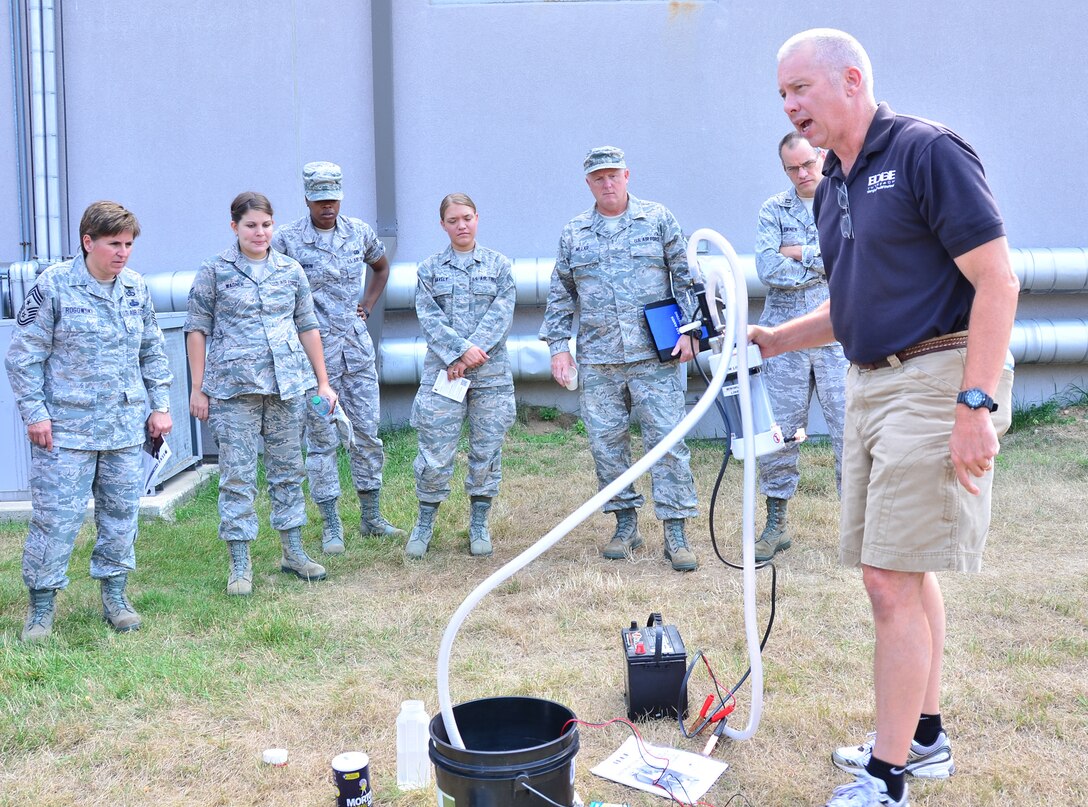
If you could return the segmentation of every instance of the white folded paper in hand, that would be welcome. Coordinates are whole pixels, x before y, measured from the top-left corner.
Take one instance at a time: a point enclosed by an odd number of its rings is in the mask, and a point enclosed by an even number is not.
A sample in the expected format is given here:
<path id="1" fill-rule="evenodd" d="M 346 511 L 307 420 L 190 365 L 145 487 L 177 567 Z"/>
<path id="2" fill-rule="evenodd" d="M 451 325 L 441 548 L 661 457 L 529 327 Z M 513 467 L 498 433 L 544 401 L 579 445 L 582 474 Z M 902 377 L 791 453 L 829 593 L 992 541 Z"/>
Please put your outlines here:
<path id="1" fill-rule="evenodd" d="M 161 438 L 153 439 L 148 436 L 143 446 L 142 458 L 143 478 L 144 482 L 142 495 L 153 495 L 154 489 L 157 485 L 159 476 L 172 456 L 172 452 L 167 442 Z"/>
<path id="2" fill-rule="evenodd" d="M 338 401 L 331 415 L 331 417 L 336 427 L 341 443 L 346 450 L 354 448 L 355 444 L 355 440 L 352 425 L 346 414 Z"/>
<path id="3" fill-rule="evenodd" d="M 455 401 L 459 402 L 463 401 L 471 383 L 467 378 L 463 377 L 450 381 L 447 376 L 446 372 L 439 371 L 433 389 L 434 392 Z"/>

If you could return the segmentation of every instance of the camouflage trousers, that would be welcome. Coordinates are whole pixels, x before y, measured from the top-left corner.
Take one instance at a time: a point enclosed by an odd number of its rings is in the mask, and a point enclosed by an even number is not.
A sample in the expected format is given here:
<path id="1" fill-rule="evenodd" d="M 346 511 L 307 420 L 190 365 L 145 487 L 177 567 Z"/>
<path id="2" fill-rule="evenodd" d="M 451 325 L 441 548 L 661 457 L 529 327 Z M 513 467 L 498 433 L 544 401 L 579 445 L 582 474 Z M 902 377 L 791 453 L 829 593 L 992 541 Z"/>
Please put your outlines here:
<path id="1" fill-rule="evenodd" d="M 355 439 L 355 447 L 348 452 L 354 485 L 357 490 L 375 490 L 381 488 L 384 459 L 383 443 L 378 436 L 380 417 L 379 387 L 376 366 L 371 355 L 371 361 L 361 369 L 353 372 L 344 367 L 327 366 L 330 384 L 339 396 L 340 404 L 351 423 Z M 303 437 L 306 448 L 305 466 L 311 496 L 315 502 L 339 498 L 341 492 L 337 451 L 340 442 L 336 427 L 330 418 L 319 415 L 311 406 L 305 405 L 303 419 Z M 307 400 L 317 392 L 315 388 L 307 393 Z"/>
<path id="2" fill-rule="evenodd" d="M 88 499 L 93 495 L 95 505 L 94 514 L 97 536 L 90 563 L 91 578 L 101 579 L 135 571 L 135 545 L 142 478 L 142 447 L 137 445 L 109 451 L 78 450 L 55 446 L 51 452 L 33 445 L 30 483 L 33 511 L 22 560 L 23 580 L 29 589 L 64 589 L 68 584 L 67 569 L 77 534 L 84 520 Z"/>
<path id="3" fill-rule="evenodd" d="M 258 535 L 258 522 L 255 509 L 259 439 L 264 441 L 264 462 L 271 503 L 270 523 L 273 529 L 283 531 L 306 523 L 305 507 L 302 488 L 303 470 L 299 424 L 304 398 L 300 396 L 285 400 L 276 395 L 247 394 L 228 399 L 211 399 L 209 405 L 209 425 L 218 444 L 220 477 L 218 506 L 220 519 L 219 536 L 223 541 L 252 541 Z"/>
<path id="4" fill-rule="evenodd" d="M 648 448 L 657 445 L 679 422 L 685 414 L 685 400 L 679 364 L 647 360 L 623 364 L 579 364 L 579 372 L 582 383 L 580 395 L 581 414 L 586 427 L 595 464 L 600 489 L 617 479 L 632 463 L 630 426 L 633 414 L 641 426 L 643 445 Z M 689 518 L 697 516 L 697 499 L 690 467 L 690 453 L 684 441 L 680 439 L 650 470 L 656 517 L 663 520 Z M 611 499 L 603 508 L 605 512 L 640 507 L 645 500 L 630 484 Z"/>
<path id="5" fill-rule="evenodd" d="M 425 383 L 417 393 L 412 407 L 411 424 L 418 432 L 418 452 L 414 464 L 417 497 L 420 501 L 441 502 L 448 498 L 454 468 L 453 464 L 463 424 L 467 418 L 469 431 L 468 462 L 465 490 L 469 496 L 493 497 L 497 495 L 501 479 L 501 451 L 506 432 L 515 420 L 515 400 L 512 386 L 469 388 L 464 401 L 457 402 L 436 393 Z"/>
<path id="6" fill-rule="evenodd" d="M 796 351 L 765 359 L 762 373 L 776 420 L 787 438 L 799 429 L 807 426 L 810 405 L 814 392 L 818 398 L 834 450 L 836 486 L 841 495 L 841 465 L 845 408 L 845 381 L 848 364 L 839 343 Z M 779 450 L 759 458 L 760 491 L 764 496 L 788 499 L 795 494 L 799 479 L 799 444 L 791 442 Z"/>

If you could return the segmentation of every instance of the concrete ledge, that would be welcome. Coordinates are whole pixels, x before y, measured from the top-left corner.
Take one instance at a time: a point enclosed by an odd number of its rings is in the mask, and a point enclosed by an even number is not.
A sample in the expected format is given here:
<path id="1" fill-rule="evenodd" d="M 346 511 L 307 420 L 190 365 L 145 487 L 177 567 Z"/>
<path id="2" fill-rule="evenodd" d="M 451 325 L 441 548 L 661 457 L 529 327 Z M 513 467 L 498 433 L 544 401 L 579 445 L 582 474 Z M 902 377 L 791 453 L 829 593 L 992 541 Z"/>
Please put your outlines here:
<path id="1" fill-rule="evenodd" d="M 218 464 L 205 464 L 194 468 L 188 469 L 171 478 L 163 487 L 162 491 L 153 496 L 142 497 L 140 501 L 140 517 L 155 518 L 173 521 L 175 508 L 191 499 L 200 485 L 204 483 L 212 474 L 218 473 Z M 20 501 L 0 502 L 0 521 L 30 521 L 32 510 L 31 501 Z M 88 503 L 85 520 L 93 520 L 94 507 L 92 499 Z"/>

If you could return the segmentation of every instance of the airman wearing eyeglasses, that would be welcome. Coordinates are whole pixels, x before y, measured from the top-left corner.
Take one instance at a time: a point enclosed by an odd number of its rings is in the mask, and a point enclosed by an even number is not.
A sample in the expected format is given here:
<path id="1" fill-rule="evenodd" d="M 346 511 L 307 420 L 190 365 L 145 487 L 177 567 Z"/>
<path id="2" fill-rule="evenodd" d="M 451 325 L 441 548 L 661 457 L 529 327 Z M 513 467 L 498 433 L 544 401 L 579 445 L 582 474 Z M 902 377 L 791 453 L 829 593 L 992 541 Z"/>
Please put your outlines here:
<path id="1" fill-rule="evenodd" d="M 821 181 L 824 153 L 793 130 L 779 141 L 779 157 L 793 187 L 768 198 L 760 209 L 755 250 L 757 273 L 768 290 L 759 324 L 770 328 L 812 311 L 830 298 L 813 211 L 814 196 Z M 784 433 L 791 435 L 806 425 L 813 392 L 817 394 L 835 454 L 836 486 L 840 488 L 846 370 L 848 365 L 839 342 L 798 350 L 766 359 L 763 371 L 775 416 Z M 767 498 L 767 522 L 755 548 L 757 561 L 764 562 L 792 544 L 787 528 L 787 504 L 796 492 L 799 480 L 799 443 L 791 442 L 783 449 L 760 458 L 760 492 Z"/>

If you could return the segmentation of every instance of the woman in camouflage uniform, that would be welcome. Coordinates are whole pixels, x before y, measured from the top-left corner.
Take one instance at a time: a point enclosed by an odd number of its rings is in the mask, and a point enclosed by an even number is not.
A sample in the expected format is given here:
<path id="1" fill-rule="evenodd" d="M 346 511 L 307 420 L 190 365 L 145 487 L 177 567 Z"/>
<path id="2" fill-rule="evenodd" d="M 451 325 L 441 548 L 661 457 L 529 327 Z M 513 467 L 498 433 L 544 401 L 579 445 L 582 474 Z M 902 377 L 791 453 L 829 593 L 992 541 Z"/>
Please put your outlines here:
<path id="1" fill-rule="evenodd" d="M 515 307 L 515 286 L 508 258 L 475 242 L 478 216 L 474 202 L 465 194 L 449 194 L 440 204 L 440 220 L 451 245 L 419 265 L 416 298 L 417 317 L 428 346 L 420 388 L 413 404 L 411 423 L 418 431 L 419 450 L 414 463 L 419 514 L 405 549 L 409 557 L 422 559 L 433 536 L 434 519 L 440 503 L 449 497 L 454 458 L 464 421 L 469 425 L 468 471 L 465 486 L 471 500 L 470 553 L 479 557 L 493 554 L 487 517 L 501 480 L 501 446 L 515 415 L 513 380 L 506 345 Z M 440 373 L 450 382 L 468 381 L 470 386 L 460 401 L 434 390 Z"/>
<path id="2" fill-rule="evenodd" d="M 319 332 L 307 277 L 296 261 L 270 248 L 274 225 L 271 203 L 262 195 L 248 191 L 237 196 L 231 206 L 232 224 L 237 242 L 203 264 L 190 290 L 185 328 L 190 369 L 193 381 L 190 409 L 193 416 L 208 421 L 219 448 L 220 479 L 219 488 L 220 538 L 227 542 L 230 552 L 229 595 L 250 595 L 253 577 L 248 544 L 257 537 L 258 527 L 254 506 L 259 438 L 263 438 L 265 466 L 272 506 L 270 522 L 280 532 L 283 551 L 280 569 L 310 581 L 326 578 L 325 568 L 309 559 L 301 543 L 301 527 L 306 520 L 302 489 L 303 469 L 299 425 L 307 389 L 313 388 L 316 375 L 318 393 L 335 404 L 336 394 L 328 384 Z"/>

